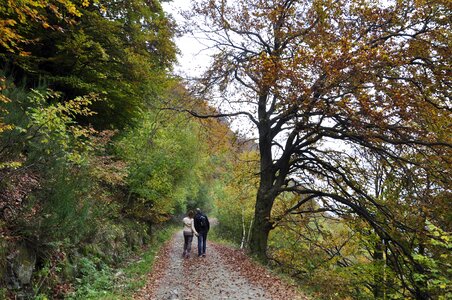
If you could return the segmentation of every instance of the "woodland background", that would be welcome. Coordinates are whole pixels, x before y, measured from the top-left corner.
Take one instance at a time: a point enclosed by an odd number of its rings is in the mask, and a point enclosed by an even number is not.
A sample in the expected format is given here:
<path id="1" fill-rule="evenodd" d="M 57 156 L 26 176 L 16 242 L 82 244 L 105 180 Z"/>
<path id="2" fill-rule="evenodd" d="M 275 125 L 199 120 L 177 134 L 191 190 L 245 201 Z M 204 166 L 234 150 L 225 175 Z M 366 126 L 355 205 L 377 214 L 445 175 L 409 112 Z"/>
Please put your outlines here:
<path id="1" fill-rule="evenodd" d="M 446 299 L 452 297 L 451 283 L 450 144 L 451 7 L 449 1 L 397 1 L 397 13 L 385 19 L 384 10 L 366 1 L 353 1 L 373 38 L 379 39 L 380 29 L 398 18 L 418 21 L 413 29 L 396 22 L 399 33 L 412 35 L 409 46 L 395 56 L 386 55 L 394 48 L 379 48 L 346 60 L 331 49 L 352 49 L 345 39 L 324 39 L 319 48 L 309 38 L 278 53 L 280 44 L 289 45 L 295 38 L 296 21 L 291 27 L 294 32 L 274 29 L 276 44 L 255 51 L 248 44 L 243 53 L 221 52 L 197 87 L 172 74 L 177 52 L 173 37 L 181 33 L 174 22 L 163 10 L 159 0 L 21 0 L 0 0 L 0 298 L 47 299 L 94 299 L 127 297 L 141 285 L 158 246 L 172 234 L 171 224 L 178 221 L 187 209 L 201 207 L 220 221 L 212 235 L 243 248 L 251 247 L 251 253 L 270 267 L 290 277 L 315 299 Z M 296 110 L 326 117 L 346 115 L 348 140 L 360 140 L 351 157 L 323 147 L 309 139 L 309 158 L 298 152 L 290 152 L 291 165 L 270 205 L 267 247 L 260 249 L 255 224 L 260 211 L 256 205 L 267 169 L 262 168 L 264 143 L 247 139 L 230 130 L 228 115 L 209 104 L 215 90 L 225 97 L 233 79 L 259 97 L 266 93 L 279 101 L 277 107 L 283 121 L 300 131 L 313 129 Z M 212 20 L 214 25 L 259 42 L 259 36 L 245 31 L 257 27 L 256 32 L 273 22 L 272 17 L 289 16 L 298 1 L 241 1 L 242 11 L 226 7 L 222 1 L 206 1 L 191 12 Z M 393 102 L 373 101 L 373 94 L 356 93 L 359 104 L 345 97 L 339 104 L 319 101 L 301 104 L 290 98 L 285 81 L 317 101 L 327 89 L 339 91 L 345 86 L 356 91 L 360 82 L 333 70 L 355 73 L 357 66 L 368 66 L 360 75 L 371 83 L 384 66 L 393 77 L 381 81 L 379 87 Z M 305 18 L 316 20 L 312 27 L 329 38 L 329 16 L 341 16 L 336 1 L 307 1 Z M 300 66 L 323 69 L 329 81 L 311 81 L 307 88 L 300 79 L 309 76 L 297 71 Z M 385 122 L 385 105 L 398 108 L 396 117 L 404 122 L 396 129 Z M 301 46 L 316 50 L 296 59 L 286 60 L 285 54 L 294 53 Z M 399 67 L 413 77 L 395 79 Z M 404 135 L 385 135 L 403 127 Z M 284 169 L 273 170 L 274 182 Z M 221 40 L 211 37 L 221 51 Z M 244 50 L 232 42 L 234 50 Z M 311 159 L 314 152 L 322 159 Z M 345 27 L 337 30 L 346 36 Z M 142 263 L 133 263 L 139 255 Z M 378 16 L 389 23 L 379 23 Z"/>

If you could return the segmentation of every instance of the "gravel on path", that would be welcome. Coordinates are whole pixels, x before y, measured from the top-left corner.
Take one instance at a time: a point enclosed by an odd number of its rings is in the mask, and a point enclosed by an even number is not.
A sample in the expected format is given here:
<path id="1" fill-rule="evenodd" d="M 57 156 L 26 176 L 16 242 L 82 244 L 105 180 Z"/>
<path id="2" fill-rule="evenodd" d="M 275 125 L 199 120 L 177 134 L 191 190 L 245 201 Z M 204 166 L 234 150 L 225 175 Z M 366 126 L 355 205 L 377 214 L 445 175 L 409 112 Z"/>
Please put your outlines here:
<path id="1" fill-rule="evenodd" d="M 135 295 L 135 299 L 140 300 L 148 299 L 153 300 L 219 300 L 223 299 L 274 300 L 285 299 L 283 300 L 307 299 L 298 292 L 295 287 L 283 282 L 261 266 L 250 260 L 242 251 L 208 241 L 206 257 L 197 257 L 197 241 L 194 237 L 191 257 L 187 259 L 182 258 L 183 238 L 181 230 L 165 245 L 159 253 L 152 272 L 149 276 L 146 286 Z"/>

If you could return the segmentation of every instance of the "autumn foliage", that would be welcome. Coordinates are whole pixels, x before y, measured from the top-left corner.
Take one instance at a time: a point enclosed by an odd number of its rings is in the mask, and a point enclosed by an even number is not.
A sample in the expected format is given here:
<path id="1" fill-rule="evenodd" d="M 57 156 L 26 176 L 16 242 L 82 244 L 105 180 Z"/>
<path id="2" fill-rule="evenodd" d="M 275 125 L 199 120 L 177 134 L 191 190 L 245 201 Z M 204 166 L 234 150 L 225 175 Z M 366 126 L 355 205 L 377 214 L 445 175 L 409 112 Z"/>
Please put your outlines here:
<path id="1" fill-rule="evenodd" d="M 32 297 L 95 297 L 113 289 L 113 269 L 132 252 L 147 244 L 155 228 L 185 212 L 187 208 L 203 207 L 216 213 L 220 222 L 216 233 L 250 249 L 252 254 L 296 279 L 317 298 L 392 299 L 446 299 L 450 297 L 450 261 L 451 131 L 450 113 L 451 43 L 451 1 L 442 0 L 398 0 L 390 1 L 344 0 L 283 0 L 194 1 L 183 29 L 203 40 L 212 55 L 212 63 L 198 80 L 185 82 L 171 74 L 176 55 L 174 21 L 165 14 L 159 0 L 82 1 L 60 0 L 0 0 L 0 272 L 15 275 L 22 256 L 30 262 L 29 276 L 3 276 L 0 297 L 20 293 Z M 233 132 L 229 126 L 236 117 L 251 130 L 253 138 Z"/>
<path id="2" fill-rule="evenodd" d="M 114 270 L 134 253 L 155 244 L 153 239 L 158 228 L 186 211 L 188 205 L 208 207 L 214 191 L 210 187 L 217 176 L 221 176 L 214 166 L 213 156 L 222 149 L 222 145 L 209 138 L 209 130 L 220 138 L 231 133 L 227 126 L 216 121 L 198 122 L 183 115 L 158 109 L 165 102 L 183 102 L 182 96 L 174 91 L 181 87 L 179 80 L 172 77 L 169 72 L 175 59 L 174 28 L 172 21 L 165 15 L 159 1 L 6 1 L 0 2 L 0 299 L 21 297 L 41 299 L 71 298 L 76 299 L 96 298 L 114 290 Z"/>
<path id="3" fill-rule="evenodd" d="M 448 83 L 450 79 L 450 3 L 446 1 L 261 1 L 247 0 L 233 1 L 198 1 L 187 16 L 193 24 L 190 29 L 215 51 L 212 64 L 198 83 L 200 93 L 208 92 L 221 100 L 223 114 L 247 116 L 259 137 L 260 169 L 253 228 L 250 243 L 251 251 L 263 259 L 273 254 L 268 246 L 270 233 L 287 222 L 306 226 L 285 227 L 299 231 L 292 238 L 325 250 L 327 257 L 341 256 L 341 246 L 333 253 L 321 241 L 326 235 L 345 234 L 348 230 L 323 229 L 306 219 L 311 213 L 320 218 L 344 220 L 352 232 L 361 232 L 356 245 L 362 245 L 367 238 L 372 239 L 368 261 L 391 269 L 396 279 L 382 282 L 386 275 L 374 270 L 368 285 L 357 293 L 368 291 L 378 298 L 388 295 L 426 299 L 448 293 L 441 286 L 447 285 L 447 256 L 441 256 L 444 250 L 430 244 L 429 221 L 447 232 L 451 224 L 434 207 L 444 207 L 445 195 L 450 195 L 450 166 L 450 107 Z M 437 266 L 429 265 L 418 256 L 436 256 Z M 336 262 L 339 267 L 354 265 L 363 257 L 357 257 L 345 263 Z M 294 240 L 293 255 L 314 249 L 299 248 Z M 308 240 L 303 230 L 319 232 Z M 334 223 L 326 221 L 322 226 L 334 227 Z M 287 256 L 283 261 L 292 263 L 293 257 Z M 352 224 L 356 220 L 365 221 L 358 226 Z M 344 237 L 340 243 L 355 240 Z M 383 288 L 393 285 L 391 293 Z M 292 219 L 291 215 L 299 216 L 303 220 Z M 281 201 L 283 209 L 275 210 Z M 365 225 L 367 231 L 358 230 Z"/>

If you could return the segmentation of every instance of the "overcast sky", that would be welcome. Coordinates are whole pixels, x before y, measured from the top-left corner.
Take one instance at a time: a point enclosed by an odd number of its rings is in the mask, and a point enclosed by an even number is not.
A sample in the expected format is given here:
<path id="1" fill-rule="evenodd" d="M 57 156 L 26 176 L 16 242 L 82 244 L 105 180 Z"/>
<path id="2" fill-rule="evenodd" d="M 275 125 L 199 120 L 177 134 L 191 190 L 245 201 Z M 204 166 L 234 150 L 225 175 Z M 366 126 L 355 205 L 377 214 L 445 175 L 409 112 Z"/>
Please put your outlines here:
<path id="1" fill-rule="evenodd" d="M 181 53 L 178 57 L 178 64 L 175 68 L 175 73 L 184 78 L 193 78 L 199 76 L 202 72 L 210 63 L 209 52 L 205 50 L 205 46 L 191 36 L 186 35 L 176 39 L 176 43 Z M 184 19 L 179 12 L 186 10 L 189 10 L 191 6 L 191 0 L 172 0 L 174 1 L 162 3 L 163 9 L 174 18 L 179 25 L 183 25 Z M 251 122 L 245 117 L 238 117 L 234 118 L 229 118 L 231 129 L 243 136 L 247 136 L 249 138 L 253 138 L 255 135 Z M 210 102 L 211 105 L 218 107 L 218 103 Z M 222 112 L 225 112 L 224 107 L 220 108 Z"/>
<path id="2" fill-rule="evenodd" d="M 206 52 L 207 51 L 202 51 L 205 47 L 194 38 L 190 36 L 186 35 L 176 39 L 176 43 L 181 53 L 178 57 L 178 64 L 175 68 L 176 74 L 186 77 L 193 77 L 200 74 L 201 70 L 207 66 L 210 60 Z M 183 25 L 184 19 L 179 12 L 186 10 L 189 10 L 191 1 L 189 0 L 172 0 L 174 1 L 162 3 L 163 9 L 175 19 L 178 25 Z"/>

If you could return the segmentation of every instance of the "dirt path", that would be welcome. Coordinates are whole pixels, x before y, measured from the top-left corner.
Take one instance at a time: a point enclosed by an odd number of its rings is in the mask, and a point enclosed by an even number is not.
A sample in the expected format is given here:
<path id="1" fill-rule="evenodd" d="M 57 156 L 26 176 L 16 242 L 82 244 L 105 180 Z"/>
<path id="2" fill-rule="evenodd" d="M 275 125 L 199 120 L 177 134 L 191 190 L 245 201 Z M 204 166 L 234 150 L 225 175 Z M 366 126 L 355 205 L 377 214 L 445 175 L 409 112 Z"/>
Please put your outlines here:
<path id="1" fill-rule="evenodd" d="M 297 293 L 294 287 L 287 285 L 260 266 L 250 261 L 248 257 L 240 251 L 208 241 L 206 257 L 197 258 L 197 241 L 194 237 L 191 256 L 188 260 L 182 258 L 183 237 L 182 232 L 178 232 L 172 239 L 160 252 L 153 272 L 149 277 L 147 285 L 136 295 L 135 299 L 176 300 L 195 300 L 206 299 L 210 300 L 231 299 L 267 300 L 272 299 L 307 299 Z"/>

